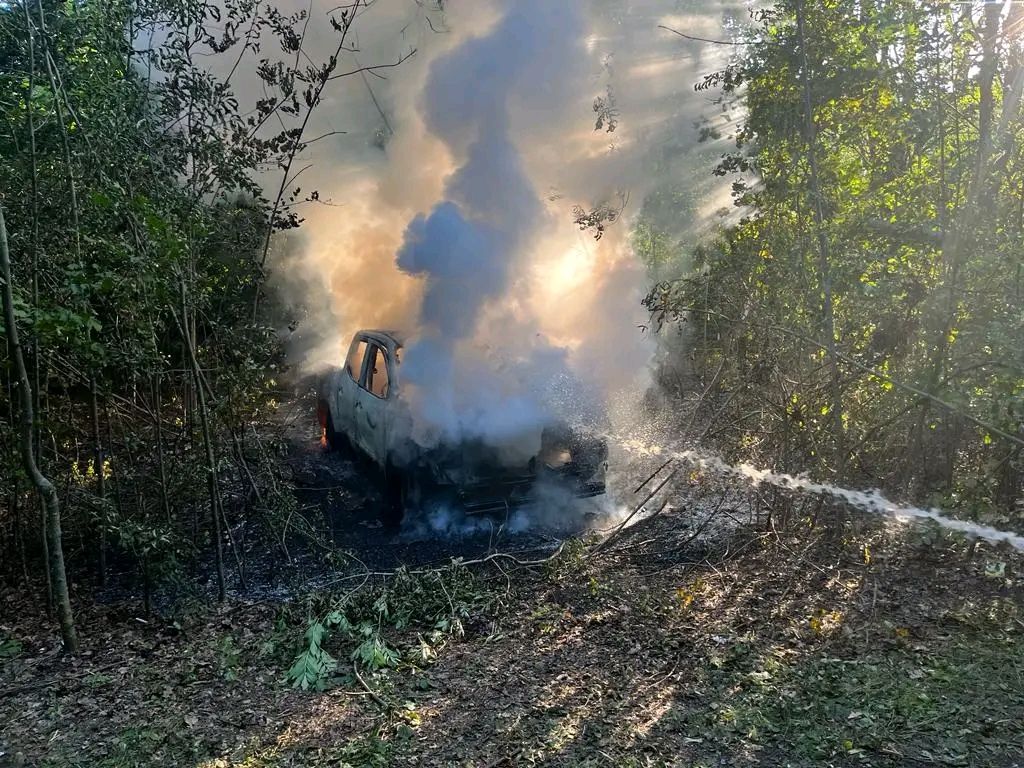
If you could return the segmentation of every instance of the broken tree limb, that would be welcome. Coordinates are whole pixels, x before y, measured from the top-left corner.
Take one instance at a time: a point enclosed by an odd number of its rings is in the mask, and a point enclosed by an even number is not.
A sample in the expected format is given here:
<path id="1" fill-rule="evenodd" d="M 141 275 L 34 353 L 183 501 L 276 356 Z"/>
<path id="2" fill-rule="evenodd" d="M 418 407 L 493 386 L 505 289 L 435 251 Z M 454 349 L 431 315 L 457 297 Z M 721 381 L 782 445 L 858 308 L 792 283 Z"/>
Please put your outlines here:
<path id="1" fill-rule="evenodd" d="M 641 483 L 634 489 L 634 494 L 638 493 L 660 473 L 674 459 L 669 458 L 652 473 Z"/>
<path id="2" fill-rule="evenodd" d="M 399 708 L 395 705 L 387 701 L 373 689 L 369 686 L 359 672 L 357 662 L 353 661 L 352 667 L 355 678 L 370 697 L 386 712 L 391 712 Z"/>
<path id="3" fill-rule="evenodd" d="M 458 561 L 454 560 L 443 566 L 403 571 L 405 575 L 423 575 L 436 572 L 454 562 L 462 566 L 469 566 L 480 565 L 501 560 L 507 560 L 521 567 L 528 567 L 545 564 L 559 557 L 566 546 L 564 540 L 550 555 L 540 558 L 529 560 L 521 559 L 510 553 L 498 552 L 476 559 Z M 345 575 L 324 584 L 324 588 L 343 582 L 363 578 L 392 578 L 399 572 L 395 571 L 367 571 Z"/>

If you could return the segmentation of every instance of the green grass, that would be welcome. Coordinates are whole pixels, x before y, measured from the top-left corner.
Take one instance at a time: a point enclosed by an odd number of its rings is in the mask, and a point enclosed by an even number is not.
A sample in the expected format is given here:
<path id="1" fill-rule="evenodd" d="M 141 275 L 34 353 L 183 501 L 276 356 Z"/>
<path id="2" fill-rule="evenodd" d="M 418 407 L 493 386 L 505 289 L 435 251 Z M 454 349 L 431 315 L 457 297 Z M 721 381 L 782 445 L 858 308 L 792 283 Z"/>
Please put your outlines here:
<path id="1" fill-rule="evenodd" d="M 1008 765 L 1011 759 L 1024 757 L 1024 657 L 1019 644 L 1020 634 L 989 630 L 983 634 L 969 629 L 924 643 L 899 642 L 845 659 L 818 653 L 795 659 L 770 655 L 761 658 L 737 657 L 707 675 L 715 694 L 709 708 L 690 714 L 689 723 L 692 736 L 710 737 L 731 745 L 746 744 L 782 752 L 812 764 L 825 759 L 853 764 L 901 764 L 905 760 L 943 765 Z"/>

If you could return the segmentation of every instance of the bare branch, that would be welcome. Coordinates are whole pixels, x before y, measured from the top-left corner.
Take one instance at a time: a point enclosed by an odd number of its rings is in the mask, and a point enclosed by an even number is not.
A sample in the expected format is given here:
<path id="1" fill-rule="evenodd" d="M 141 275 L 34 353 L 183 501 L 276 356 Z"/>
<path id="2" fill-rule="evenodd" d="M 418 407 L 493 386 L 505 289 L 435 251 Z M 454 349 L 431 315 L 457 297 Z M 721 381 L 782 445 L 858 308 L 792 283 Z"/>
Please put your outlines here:
<path id="1" fill-rule="evenodd" d="M 664 25 L 658 25 L 658 28 L 668 31 L 678 36 L 689 40 L 721 45 L 732 45 L 737 46 L 750 44 L 755 41 L 728 41 L 712 39 L 689 35 Z"/>
<path id="2" fill-rule="evenodd" d="M 398 60 L 392 63 L 359 67 L 355 69 L 334 75 L 327 79 L 332 80 L 344 78 L 352 75 L 367 72 L 374 72 L 375 70 L 393 68 L 399 66 L 417 53 L 417 49 L 413 48 L 407 53 L 400 56 Z"/>

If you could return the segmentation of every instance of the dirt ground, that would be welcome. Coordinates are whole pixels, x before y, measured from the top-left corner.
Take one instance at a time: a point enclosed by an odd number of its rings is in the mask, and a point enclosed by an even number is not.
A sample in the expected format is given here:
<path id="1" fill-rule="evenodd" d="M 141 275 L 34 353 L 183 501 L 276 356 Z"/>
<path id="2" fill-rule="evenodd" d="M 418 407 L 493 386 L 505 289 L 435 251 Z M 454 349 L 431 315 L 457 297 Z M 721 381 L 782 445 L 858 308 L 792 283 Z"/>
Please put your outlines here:
<path id="1" fill-rule="evenodd" d="M 1024 673 L 1021 558 L 991 546 L 919 527 L 894 527 L 834 510 L 808 518 L 741 526 L 742 509 L 723 509 L 738 521 L 729 535 L 693 537 L 703 506 L 695 500 L 640 523 L 599 549 L 593 536 L 570 540 L 553 559 L 529 565 L 496 556 L 481 564 L 350 580 L 345 573 L 304 599 L 234 598 L 222 606 L 183 602 L 160 617 L 143 618 L 133 602 L 77 604 L 84 652 L 74 660 L 59 655 L 52 625 L 28 597 L 4 593 L 0 637 L 0 765 L 120 767 L 170 765 L 192 768 L 298 766 L 905 766 L 1024 766 Z M 379 664 L 365 655 L 357 633 L 333 632 L 324 643 L 338 664 L 317 690 L 295 690 L 284 679 L 312 619 L 343 603 L 394 656 Z M 381 538 L 380 551 L 430 562 L 438 550 Z M 354 582 L 364 596 L 353 604 Z"/>

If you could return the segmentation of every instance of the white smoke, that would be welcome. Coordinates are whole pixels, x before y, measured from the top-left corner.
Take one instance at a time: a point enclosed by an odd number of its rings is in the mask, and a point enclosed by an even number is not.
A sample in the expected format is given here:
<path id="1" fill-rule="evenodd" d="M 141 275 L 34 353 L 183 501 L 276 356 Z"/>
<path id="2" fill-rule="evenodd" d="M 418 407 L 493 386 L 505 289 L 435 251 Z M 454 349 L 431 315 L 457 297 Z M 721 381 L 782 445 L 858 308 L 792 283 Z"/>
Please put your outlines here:
<path id="1" fill-rule="evenodd" d="M 523 273 L 534 238 L 550 225 L 536 190 L 524 171 L 521 156 L 511 134 L 514 113 L 536 119 L 558 112 L 569 99 L 582 62 L 582 21 L 576 1 L 522 0 L 512 5 L 486 34 L 472 38 L 433 63 L 420 103 L 426 126 L 449 147 L 458 168 L 447 178 L 443 199 L 429 215 L 418 215 L 408 227 L 396 262 L 404 272 L 424 279 L 417 340 L 408 349 L 403 366 L 403 383 L 416 416 L 417 439 L 428 443 L 478 438 L 501 445 L 535 432 L 551 418 L 537 388 L 499 373 L 515 366 L 543 384 L 565 376 L 563 355 L 542 342 L 525 351 L 530 357 L 510 360 L 494 359 L 481 353 L 491 333 L 478 327 L 484 307 L 505 297 L 515 274 Z M 539 337 L 525 322 L 517 329 L 512 329 L 519 337 Z"/>
<path id="2" fill-rule="evenodd" d="M 721 147 L 697 144 L 695 123 L 718 109 L 692 88 L 701 75 L 721 65 L 719 51 L 685 41 L 657 27 L 662 23 L 712 38 L 719 34 L 729 3 L 656 0 L 448 0 L 438 12 L 431 4 L 378 0 L 359 18 L 357 54 L 345 52 L 339 70 L 394 61 L 414 48 L 417 54 L 399 67 L 341 81 L 310 127 L 310 134 L 347 131 L 310 147 L 305 182 L 332 205 L 306 208 L 304 224 L 275 261 L 277 285 L 302 298 L 309 309 L 302 332 L 316 331 L 320 344 L 302 352 L 306 363 L 338 365 L 354 329 L 380 326 L 398 331 L 408 340 L 401 369 L 403 392 L 414 408 L 417 439 L 427 444 L 473 436 L 498 444 L 516 440 L 554 417 L 593 422 L 611 398 L 645 387 L 654 344 L 638 330 L 647 319 L 640 303 L 649 279 L 631 248 L 630 226 L 648 191 L 670 176 L 704 192 Z M 624 205 L 620 219 L 608 225 L 599 240 L 573 222 L 573 209 Z M 614 132 L 595 131 L 594 98 L 604 98 L 616 123 Z M 313 3 L 313 18 L 326 12 Z"/>

